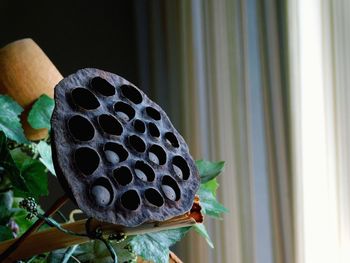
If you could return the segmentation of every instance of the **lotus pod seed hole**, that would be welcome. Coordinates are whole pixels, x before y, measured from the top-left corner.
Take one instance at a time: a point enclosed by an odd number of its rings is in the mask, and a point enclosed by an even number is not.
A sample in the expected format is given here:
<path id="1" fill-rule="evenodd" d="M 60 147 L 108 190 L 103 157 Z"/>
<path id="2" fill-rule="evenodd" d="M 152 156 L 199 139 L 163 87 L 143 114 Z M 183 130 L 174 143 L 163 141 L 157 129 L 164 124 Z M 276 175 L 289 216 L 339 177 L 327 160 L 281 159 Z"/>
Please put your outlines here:
<path id="1" fill-rule="evenodd" d="M 85 175 L 91 175 L 97 168 L 98 167 L 100 162 L 100 158 L 97 152 L 93 149 L 89 147 L 83 147 L 76 149 L 74 155 L 74 159 L 78 169 Z"/>
<path id="2" fill-rule="evenodd" d="M 146 112 L 148 116 L 157 121 L 161 119 L 161 115 L 159 111 L 152 107 L 146 107 Z"/>
<path id="3" fill-rule="evenodd" d="M 180 198 L 180 189 L 176 181 L 171 177 L 166 175 L 162 179 L 162 185 L 161 187 L 164 194 L 167 198 L 168 199 L 172 201 L 178 201 Z"/>
<path id="4" fill-rule="evenodd" d="M 129 105 L 123 102 L 120 101 L 114 104 L 114 111 L 115 111 L 118 118 L 126 122 L 131 120 L 134 118 L 135 114 L 135 110 Z"/>
<path id="5" fill-rule="evenodd" d="M 96 96 L 89 90 L 85 88 L 79 87 L 74 89 L 73 89 L 71 93 L 74 104 L 83 109 L 88 110 L 93 110 L 97 109 L 100 105 L 100 104 Z"/>
<path id="6" fill-rule="evenodd" d="M 181 179 L 186 180 L 189 178 L 190 174 L 190 170 L 188 165 L 186 161 L 183 157 L 179 156 L 175 156 L 172 161 L 172 164 L 175 175 Z"/>
<path id="7" fill-rule="evenodd" d="M 136 190 L 127 190 L 121 197 L 121 203 L 123 207 L 129 210 L 137 210 L 141 203 L 141 200 L 139 195 Z"/>
<path id="8" fill-rule="evenodd" d="M 129 137 L 129 143 L 133 149 L 137 151 L 138 152 L 143 153 L 146 149 L 146 145 L 144 141 L 140 137 L 136 135 L 133 135 Z"/>
<path id="9" fill-rule="evenodd" d="M 107 114 L 103 114 L 98 117 L 98 122 L 102 130 L 106 133 L 117 136 L 121 135 L 123 131 L 123 128 L 121 124 L 114 116 Z"/>
<path id="10" fill-rule="evenodd" d="M 133 121 L 133 126 L 136 131 L 140 133 L 144 133 L 146 128 L 145 129 L 145 125 L 144 122 L 139 119 L 137 119 Z"/>
<path id="11" fill-rule="evenodd" d="M 102 177 L 102 178 L 97 179 L 91 188 L 91 197 L 94 202 L 99 206 L 105 206 L 109 205 L 112 201 L 114 195 L 113 193 L 113 189 L 108 179 Z"/>
<path id="12" fill-rule="evenodd" d="M 167 142 L 175 148 L 178 148 L 179 147 L 179 143 L 176 136 L 171 132 L 167 132 L 166 134 L 165 132 L 165 138 Z"/>
<path id="13" fill-rule="evenodd" d="M 140 92 L 134 87 L 130 85 L 124 85 L 122 86 L 121 87 L 121 91 L 122 95 L 128 99 L 132 102 L 136 104 L 140 104 L 142 101 L 142 96 Z"/>
<path id="14" fill-rule="evenodd" d="M 155 206 L 159 207 L 163 206 L 164 202 L 164 200 L 161 194 L 156 189 L 152 188 L 148 188 L 145 192 L 145 199 L 151 204 Z"/>
<path id="15" fill-rule="evenodd" d="M 134 170 L 134 171 L 137 177 L 143 181 L 147 182 L 151 182 L 154 181 L 155 177 L 155 174 L 153 169 L 147 164 L 142 161 L 138 161 L 135 163 Z"/>
<path id="16" fill-rule="evenodd" d="M 99 93 L 104 96 L 113 96 L 115 93 L 115 87 L 106 80 L 100 77 L 94 77 L 90 82 L 90 86 Z"/>
<path id="17" fill-rule="evenodd" d="M 158 165 L 164 165 L 166 162 L 167 156 L 166 158 L 166 153 L 162 147 L 158 145 L 152 145 L 149 150 L 148 155 L 149 160 L 155 164 Z"/>
<path id="18" fill-rule="evenodd" d="M 118 168 L 113 171 L 113 175 L 116 180 L 120 185 L 124 186 L 132 182 L 133 177 L 131 172 L 129 168 L 125 166 L 123 166 Z"/>
<path id="19" fill-rule="evenodd" d="M 148 129 L 151 136 L 155 137 L 159 137 L 160 136 L 160 132 L 157 126 L 153 123 L 149 123 L 148 125 Z"/>
<path id="20" fill-rule="evenodd" d="M 80 115 L 76 115 L 71 117 L 68 121 L 68 128 L 70 133 L 73 137 L 75 140 L 82 141 L 87 141 L 92 140 L 95 134 L 95 130 L 91 122 L 86 118 Z"/>
<path id="21" fill-rule="evenodd" d="M 128 153 L 126 149 L 121 145 L 117 143 L 111 142 L 109 142 L 105 144 L 104 149 L 105 156 L 108 162 L 115 164 L 125 161 L 128 157 L 129 154 Z"/>

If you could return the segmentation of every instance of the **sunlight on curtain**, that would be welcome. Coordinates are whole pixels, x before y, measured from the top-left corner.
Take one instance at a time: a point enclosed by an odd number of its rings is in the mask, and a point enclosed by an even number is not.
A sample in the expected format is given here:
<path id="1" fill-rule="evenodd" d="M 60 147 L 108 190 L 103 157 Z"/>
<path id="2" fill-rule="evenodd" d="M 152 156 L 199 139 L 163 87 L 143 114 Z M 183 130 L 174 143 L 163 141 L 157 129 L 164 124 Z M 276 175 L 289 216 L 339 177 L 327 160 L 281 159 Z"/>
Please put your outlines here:
<path id="1" fill-rule="evenodd" d="M 289 20 L 291 71 L 291 97 L 293 116 L 292 120 L 294 173 L 296 233 L 296 248 L 297 262 L 303 263 L 324 262 L 350 262 L 350 227 L 349 202 L 350 198 L 349 179 L 349 112 L 349 67 L 350 63 L 349 50 L 349 24 L 350 20 L 348 14 L 350 6 L 349 1 L 328 1 L 316 0 L 304 1 L 289 1 Z"/>

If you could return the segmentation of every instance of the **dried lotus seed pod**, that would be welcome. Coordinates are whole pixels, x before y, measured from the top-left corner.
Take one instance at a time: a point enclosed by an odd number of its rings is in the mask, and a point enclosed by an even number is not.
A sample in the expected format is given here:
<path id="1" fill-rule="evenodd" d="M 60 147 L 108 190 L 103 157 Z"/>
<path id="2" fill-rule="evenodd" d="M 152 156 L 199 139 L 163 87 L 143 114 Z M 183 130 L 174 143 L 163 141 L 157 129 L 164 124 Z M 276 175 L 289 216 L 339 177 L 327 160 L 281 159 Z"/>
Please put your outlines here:
<path id="1" fill-rule="evenodd" d="M 165 112 L 142 92 L 131 83 L 117 75 L 96 69 L 82 69 L 62 80 L 55 88 L 55 107 L 52 118 L 52 135 L 53 157 L 56 172 L 61 183 L 66 191 L 82 210 L 89 216 L 102 221 L 129 226 L 135 226 L 148 221 L 162 221 L 184 213 L 190 210 L 200 183 L 199 175 L 186 143 L 182 137 L 173 126 Z"/>

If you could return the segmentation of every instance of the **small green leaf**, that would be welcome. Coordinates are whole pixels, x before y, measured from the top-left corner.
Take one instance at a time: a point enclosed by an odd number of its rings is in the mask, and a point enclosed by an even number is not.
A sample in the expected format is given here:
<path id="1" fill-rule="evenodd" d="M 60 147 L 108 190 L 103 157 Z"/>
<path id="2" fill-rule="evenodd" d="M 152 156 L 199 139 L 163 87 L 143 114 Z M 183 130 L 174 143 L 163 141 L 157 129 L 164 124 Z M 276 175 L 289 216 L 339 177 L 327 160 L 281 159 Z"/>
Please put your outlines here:
<path id="1" fill-rule="evenodd" d="M 212 162 L 204 160 L 197 160 L 196 163 L 197 168 L 198 168 L 202 183 L 205 183 L 213 179 L 221 173 L 224 167 L 224 161 L 214 162 Z"/>
<path id="2" fill-rule="evenodd" d="M 51 174 L 56 175 L 55 172 L 52 159 L 52 153 L 50 145 L 43 141 L 40 141 L 38 145 L 37 146 L 38 151 L 40 155 L 40 157 L 39 159 L 46 167 L 51 173 Z"/>
<path id="3" fill-rule="evenodd" d="M 19 147 L 15 149 L 11 150 L 11 155 L 16 165 L 25 186 L 25 189 L 21 189 L 16 186 L 14 190 L 15 196 L 20 197 L 25 197 L 32 196 L 36 198 L 43 195 L 47 195 L 47 175 L 44 166 L 37 160 L 33 160 L 27 153 L 23 152 Z M 39 190 L 41 192 L 35 192 Z"/>
<path id="4" fill-rule="evenodd" d="M 20 148 L 16 148 L 12 150 L 10 150 L 10 155 L 11 153 L 12 158 L 17 166 L 17 167 L 21 167 L 25 160 L 32 159 L 28 154 L 21 150 L 23 149 Z"/>
<path id="5" fill-rule="evenodd" d="M 29 143 L 25 136 L 20 120 L 18 116 L 22 113 L 23 109 L 21 106 L 10 97 L 5 95 L 0 95 L 0 130 L 4 132 L 7 137 L 19 143 Z"/>
<path id="6" fill-rule="evenodd" d="M 204 224 L 197 224 L 193 226 L 194 230 L 201 235 L 201 236 L 205 238 L 208 244 L 211 248 L 215 248 L 214 247 L 213 243 L 206 229 Z"/>
<path id="7" fill-rule="evenodd" d="M 24 162 L 20 168 L 21 174 L 25 181 L 25 183 L 29 191 L 24 191 L 26 192 L 15 190 L 14 192 L 16 197 L 27 197 L 31 196 L 35 198 L 39 198 L 40 196 L 44 196 L 48 195 L 48 181 L 47 174 L 45 170 L 45 166 L 37 160 L 33 159 L 29 159 L 24 161 Z"/>
<path id="8" fill-rule="evenodd" d="M 28 118 L 28 123 L 35 129 L 46 128 L 50 129 L 50 121 L 51 117 L 54 107 L 54 100 L 46 95 L 47 94 L 43 94 L 37 99 L 29 113 Z"/>
<path id="9" fill-rule="evenodd" d="M 79 245 L 74 254 L 74 255 L 80 262 L 109 263 L 113 261 L 110 254 L 104 243 L 99 240 L 95 240 Z M 117 243 L 112 241 L 111 243 L 117 254 L 119 262 L 134 262 L 135 254 L 127 248 L 130 241 L 134 237 L 129 237 L 122 241 Z"/>
<path id="10" fill-rule="evenodd" d="M 3 241 L 8 240 L 13 238 L 13 235 L 11 229 L 8 227 L 0 225 L 0 241 Z"/>
<path id="11" fill-rule="evenodd" d="M 22 191 L 28 191 L 28 189 L 25 183 L 25 181 L 14 161 L 7 146 L 7 140 L 5 135 L 3 131 L 0 131 L 0 164 L 4 169 L 4 174 L 10 181 L 14 188 L 16 188 Z"/>
<path id="12" fill-rule="evenodd" d="M 199 190 L 197 194 L 199 195 L 202 209 L 202 212 L 207 215 L 211 216 L 218 219 L 221 219 L 221 214 L 228 211 L 225 207 L 216 200 L 216 192 L 219 185 L 217 182 L 216 178 L 209 181 L 206 183 L 202 183 Z"/>
<path id="13" fill-rule="evenodd" d="M 138 235 L 133 238 L 130 243 L 132 247 L 136 254 L 141 256 L 143 259 L 152 261 L 155 263 L 161 263 L 169 261 L 169 247 L 174 244 L 182 238 L 190 229 L 190 227 L 181 228 L 153 233 Z"/>
<path id="14" fill-rule="evenodd" d="M 216 178 L 214 179 L 213 179 L 205 183 L 202 183 L 200 187 L 201 190 L 203 191 L 203 190 L 211 192 L 214 196 L 215 197 L 216 197 L 216 193 L 219 186 L 219 185 Z"/>

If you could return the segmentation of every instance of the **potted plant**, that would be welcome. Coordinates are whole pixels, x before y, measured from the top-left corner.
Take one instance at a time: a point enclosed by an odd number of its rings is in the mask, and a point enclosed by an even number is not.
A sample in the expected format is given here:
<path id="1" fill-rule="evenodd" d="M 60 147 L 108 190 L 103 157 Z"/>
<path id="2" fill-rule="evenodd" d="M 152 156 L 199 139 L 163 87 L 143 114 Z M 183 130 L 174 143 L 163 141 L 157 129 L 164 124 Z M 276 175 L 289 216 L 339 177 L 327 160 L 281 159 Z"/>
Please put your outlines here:
<path id="1" fill-rule="evenodd" d="M 26 252 L 26 262 L 117 262 L 141 262 L 145 260 L 156 262 L 181 262 L 170 250 L 171 246 L 177 242 L 188 232 L 194 230 L 203 236 L 212 248 L 213 245 L 203 223 L 187 225 L 177 223 L 174 228 L 174 223 L 165 224 L 161 231 L 156 232 L 150 231 L 133 232 L 133 234 L 118 236 L 109 242 L 101 237 L 80 237 L 78 232 L 72 231 L 79 227 L 74 220 L 75 209 L 68 215 L 60 214 L 59 207 L 65 202 L 59 199 L 49 211 L 42 211 L 40 204 L 40 197 L 49 195 L 48 180 L 49 175 L 55 178 L 55 171 L 52 161 L 50 139 L 50 121 L 54 105 L 52 97 L 52 83 L 41 83 L 37 81 L 39 75 L 52 76 L 47 78 L 56 83 L 60 80 L 61 76 L 44 54 L 31 40 L 24 40 L 3 48 L 0 52 L 0 66 L 2 73 L 0 81 L 0 115 L 0 254 L 8 252 L 12 239 L 22 237 L 22 241 L 29 237 L 32 232 L 39 231 L 41 240 L 45 240 L 45 236 L 56 234 L 63 231 L 65 235 L 78 237 L 72 238 L 69 246 L 58 238 L 54 246 L 44 253 L 34 254 L 29 248 Z M 218 218 L 227 210 L 216 200 L 216 192 L 219 185 L 216 178 L 223 169 L 224 163 L 200 160 L 196 162 L 201 179 L 201 183 L 198 194 L 202 215 Z M 18 246 L 13 246 L 10 252 L 14 259 L 23 259 Z M 17 67 L 21 68 L 18 61 L 22 64 L 30 65 L 31 71 L 27 67 L 21 71 Z M 38 56 L 41 61 L 39 65 L 35 65 Z M 60 219 L 55 221 L 53 215 L 58 215 Z M 37 243 L 30 246 L 43 246 Z M 36 60 L 29 59 L 33 55 Z M 26 246 L 25 242 L 19 245 Z"/>

